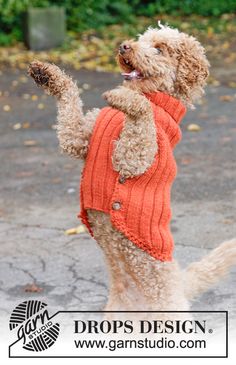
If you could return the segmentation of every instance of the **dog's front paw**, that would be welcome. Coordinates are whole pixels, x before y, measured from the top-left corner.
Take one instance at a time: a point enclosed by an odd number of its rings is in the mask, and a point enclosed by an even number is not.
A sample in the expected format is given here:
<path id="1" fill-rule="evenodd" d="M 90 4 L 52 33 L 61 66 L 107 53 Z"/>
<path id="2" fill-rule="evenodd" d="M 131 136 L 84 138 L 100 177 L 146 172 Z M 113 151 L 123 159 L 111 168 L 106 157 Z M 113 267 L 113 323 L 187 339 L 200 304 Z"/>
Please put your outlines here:
<path id="1" fill-rule="evenodd" d="M 48 73 L 48 65 L 49 64 L 38 61 L 35 61 L 31 63 L 28 68 L 28 74 L 33 78 L 37 85 L 42 86 L 47 86 L 49 81 L 50 75 L 50 73 Z"/>
<path id="2" fill-rule="evenodd" d="M 65 74 L 60 69 L 60 68 L 53 64 L 41 62 L 39 61 L 34 61 L 29 65 L 28 70 L 28 75 L 29 75 L 33 78 L 37 85 L 43 87 L 47 92 L 48 93 L 52 95 L 60 95 L 62 90 L 65 86 L 66 80 Z"/>
<path id="3" fill-rule="evenodd" d="M 124 98 L 124 91 L 122 94 L 122 90 L 121 88 L 118 88 L 104 92 L 103 95 L 104 98 L 111 107 L 122 110 L 122 106 L 125 101 Z"/>
<path id="4" fill-rule="evenodd" d="M 123 112 L 128 115 L 132 118 L 136 118 L 138 116 L 145 114 L 150 114 L 151 109 L 150 104 L 146 97 L 140 94 L 136 91 L 126 88 L 128 87 L 121 86 L 121 87 L 105 92 L 103 96 L 110 106 Z"/>

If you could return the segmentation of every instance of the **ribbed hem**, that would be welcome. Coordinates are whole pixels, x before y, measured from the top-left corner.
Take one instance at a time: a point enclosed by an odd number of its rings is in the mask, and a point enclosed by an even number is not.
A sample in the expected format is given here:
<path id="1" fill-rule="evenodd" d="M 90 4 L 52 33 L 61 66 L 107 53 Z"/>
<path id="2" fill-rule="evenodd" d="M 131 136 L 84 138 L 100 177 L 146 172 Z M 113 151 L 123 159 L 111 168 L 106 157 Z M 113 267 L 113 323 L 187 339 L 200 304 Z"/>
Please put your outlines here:
<path id="1" fill-rule="evenodd" d="M 134 235 L 125 225 L 124 223 L 117 219 L 113 216 L 111 216 L 111 221 L 115 227 L 115 228 L 121 232 L 133 243 L 142 250 L 146 252 L 151 256 L 156 259 L 164 262 L 165 261 L 172 261 L 173 258 L 172 254 L 174 246 L 172 249 L 172 252 L 167 254 L 162 253 L 158 252 L 150 247 L 149 243 L 147 243 Z"/>
<path id="2" fill-rule="evenodd" d="M 169 262 L 173 260 L 173 255 L 172 255 L 174 247 L 174 245 L 172 249 L 172 252 L 168 254 L 161 253 L 156 251 L 156 250 L 151 249 L 149 243 L 146 242 L 137 237 L 128 229 L 127 228 L 124 223 L 112 216 L 110 212 L 110 214 L 111 222 L 117 230 L 123 233 L 126 237 L 127 238 L 139 248 L 144 251 L 157 260 L 164 262 Z M 84 210 L 77 215 L 77 217 L 81 219 L 82 223 L 87 227 L 91 236 L 94 237 L 92 230 L 89 224 L 87 215 L 86 210 Z M 94 209 L 92 208 L 88 208 L 88 206 L 86 209 Z M 108 212 L 103 212 L 106 213 Z"/>

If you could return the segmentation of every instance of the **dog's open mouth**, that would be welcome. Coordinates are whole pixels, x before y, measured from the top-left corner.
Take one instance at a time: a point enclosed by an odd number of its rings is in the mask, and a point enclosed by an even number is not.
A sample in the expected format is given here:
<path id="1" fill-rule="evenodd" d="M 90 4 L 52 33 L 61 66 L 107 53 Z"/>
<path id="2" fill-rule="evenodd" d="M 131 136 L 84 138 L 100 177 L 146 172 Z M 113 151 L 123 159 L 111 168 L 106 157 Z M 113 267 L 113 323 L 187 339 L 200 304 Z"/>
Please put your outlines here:
<path id="1" fill-rule="evenodd" d="M 142 73 L 134 69 L 134 70 L 128 73 L 123 73 L 120 75 L 124 76 L 125 80 L 131 80 L 138 79 L 142 79 L 143 77 Z"/>
<path id="2" fill-rule="evenodd" d="M 141 79 L 144 77 L 142 73 L 133 66 L 131 62 L 125 59 L 124 57 L 120 56 L 120 61 L 121 67 L 126 71 L 130 71 L 128 72 L 124 72 L 120 74 L 123 76 L 124 76 L 125 80 L 130 80 Z"/>

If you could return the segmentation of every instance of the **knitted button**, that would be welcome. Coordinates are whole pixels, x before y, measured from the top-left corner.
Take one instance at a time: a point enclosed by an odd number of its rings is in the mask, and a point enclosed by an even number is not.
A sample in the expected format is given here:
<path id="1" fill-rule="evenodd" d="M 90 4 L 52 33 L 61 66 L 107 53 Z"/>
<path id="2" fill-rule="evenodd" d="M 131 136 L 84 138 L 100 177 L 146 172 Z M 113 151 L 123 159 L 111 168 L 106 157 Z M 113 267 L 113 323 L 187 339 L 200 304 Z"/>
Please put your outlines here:
<path id="1" fill-rule="evenodd" d="M 124 176 L 119 176 L 119 179 L 118 180 L 120 184 L 121 184 L 125 183 L 126 179 Z"/>
<path id="2" fill-rule="evenodd" d="M 121 208 L 121 203 L 117 201 L 118 202 L 114 202 L 112 205 L 112 209 L 115 210 L 120 210 Z"/>

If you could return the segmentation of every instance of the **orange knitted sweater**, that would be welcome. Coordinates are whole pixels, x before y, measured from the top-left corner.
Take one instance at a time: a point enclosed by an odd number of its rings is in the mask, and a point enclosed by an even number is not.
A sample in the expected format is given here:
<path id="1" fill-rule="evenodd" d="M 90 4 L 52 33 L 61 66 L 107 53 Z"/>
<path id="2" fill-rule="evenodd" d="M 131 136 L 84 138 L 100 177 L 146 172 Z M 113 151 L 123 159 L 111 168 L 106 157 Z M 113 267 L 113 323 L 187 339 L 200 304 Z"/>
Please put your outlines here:
<path id="1" fill-rule="evenodd" d="M 157 133 L 158 152 L 152 165 L 145 173 L 139 176 L 125 180 L 120 177 L 118 172 L 114 171 L 112 163 L 112 155 L 114 147 L 114 141 L 118 139 L 124 123 L 124 113 L 106 106 L 102 109 L 97 119 L 91 139 L 90 145 L 82 176 L 80 193 L 81 205 L 81 211 L 79 216 L 93 236 L 93 233 L 87 218 L 86 209 L 93 209 L 104 212 L 110 215 L 111 221 L 115 228 L 121 232 L 132 242 L 155 258 L 164 261 L 171 261 L 173 250 L 173 239 L 169 229 L 169 223 L 171 218 L 170 199 L 170 192 L 172 183 L 176 175 L 176 165 L 172 150 L 181 137 L 181 132 L 178 125 L 187 110 L 177 99 L 160 92 L 144 95 L 150 100 L 154 115 Z"/>

